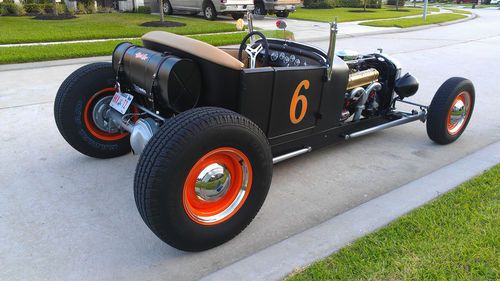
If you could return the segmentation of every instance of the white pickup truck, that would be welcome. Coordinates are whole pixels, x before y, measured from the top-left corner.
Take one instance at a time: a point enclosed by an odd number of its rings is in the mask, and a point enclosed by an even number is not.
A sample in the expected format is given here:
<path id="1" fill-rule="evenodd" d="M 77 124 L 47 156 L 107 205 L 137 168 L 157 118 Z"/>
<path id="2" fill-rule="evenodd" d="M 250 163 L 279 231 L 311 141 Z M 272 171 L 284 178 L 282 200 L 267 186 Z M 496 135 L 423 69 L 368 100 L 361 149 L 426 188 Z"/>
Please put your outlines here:
<path id="1" fill-rule="evenodd" d="M 235 19 L 243 18 L 247 10 L 254 10 L 254 0 L 163 0 L 163 9 L 165 14 L 169 15 L 176 11 L 182 11 L 197 14 L 201 12 L 207 20 L 212 20 L 216 19 L 218 14 L 231 15 Z"/>
<path id="2" fill-rule="evenodd" d="M 295 11 L 296 7 L 301 4 L 301 0 L 254 0 L 255 7 L 254 14 L 263 16 L 267 14 L 276 14 L 276 16 L 284 18 L 288 17 L 289 13 Z"/>

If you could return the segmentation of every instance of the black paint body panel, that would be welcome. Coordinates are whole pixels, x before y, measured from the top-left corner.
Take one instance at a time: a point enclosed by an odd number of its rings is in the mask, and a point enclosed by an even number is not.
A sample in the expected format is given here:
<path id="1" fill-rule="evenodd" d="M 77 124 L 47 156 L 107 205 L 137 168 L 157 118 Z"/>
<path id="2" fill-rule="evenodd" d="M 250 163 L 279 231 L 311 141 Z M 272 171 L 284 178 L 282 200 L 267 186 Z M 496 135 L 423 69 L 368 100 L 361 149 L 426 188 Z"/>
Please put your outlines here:
<path id="1" fill-rule="evenodd" d="M 226 108 L 242 114 L 257 124 L 268 137 L 274 157 L 306 146 L 316 149 L 322 146 L 342 140 L 341 135 L 378 125 L 390 121 L 387 117 L 378 116 L 364 119 L 358 122 L 346 123 L 340 122 L 340 116 L 344 103 L 345 94 L 349 73 L 348 66 L 337 56 L 334 61 L 332 79 L 328 80 L 326 76 L 327 65 L 320 61 L 315 66 L 283 67 L 267 67 L 237 70 L 227 68 L 182 51 L 151 42 L 144 41 L 145 47 L 158 52 L 167 52 L 179 57 L 193 60 L 198 66 L 201 72 L 201 94 L 197 106 L 213 106 Z M 296 103 L 295 112 L 291 106 L 294 95 L 304 96 L 307 100 L 306 110 L 302 117 L 303 101 Z M 325 54 L 308 46 L 304 46 L 305 51 L 314 51 L 314 55 L 327 59 Z M 293 123 L 292 115 L 296 118 L 300 117 L 300 121 Z M 293 43 L 293 47 L 300 48 L 300 43 Z"/>

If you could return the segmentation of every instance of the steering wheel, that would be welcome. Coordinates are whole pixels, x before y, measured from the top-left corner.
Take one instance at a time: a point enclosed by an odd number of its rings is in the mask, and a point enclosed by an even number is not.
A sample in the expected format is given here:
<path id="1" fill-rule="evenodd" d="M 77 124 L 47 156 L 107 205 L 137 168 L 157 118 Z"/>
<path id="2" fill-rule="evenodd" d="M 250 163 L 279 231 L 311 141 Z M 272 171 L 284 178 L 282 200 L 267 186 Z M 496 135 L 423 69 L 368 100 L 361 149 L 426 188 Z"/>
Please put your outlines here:
<path id="1" fill-rule="evenodd" d="M 269 45 L 265 35 L 258 31 L 254 31 L 247 34 L 242 41 L 239 48 L 238 58 L 241 62 L 242 58 L 242 51 L 244 50 L 249 55 L 250 61 L 250 68 L 255 68 L 257 56 L 260 53 L 264 50 L 265 52 L 263 56 L 263 64 L 266 65 L 268 64 L 269 52 Z M 262 38 L 261 43 L 257 43 L 252 46 L 247 45 L 246 42 L 252 35 L 257 35 Z"/>

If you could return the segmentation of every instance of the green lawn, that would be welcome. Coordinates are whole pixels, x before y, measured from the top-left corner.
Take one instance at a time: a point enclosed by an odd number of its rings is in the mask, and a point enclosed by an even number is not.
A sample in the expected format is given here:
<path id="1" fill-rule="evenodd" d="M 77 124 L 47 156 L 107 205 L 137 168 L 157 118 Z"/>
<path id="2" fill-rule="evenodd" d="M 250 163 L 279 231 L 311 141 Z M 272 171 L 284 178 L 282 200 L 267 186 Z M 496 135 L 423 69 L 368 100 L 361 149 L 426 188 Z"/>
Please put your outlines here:
<path id="1" fill-rule="evenodd" d="M 0 44 L 63 41 L 94 39 L 103 39 L 120 38 L 139 37 L 145 33 L 152 30 L 164 30 L 178 34 L 184 35 L 189 34 L 212 33 L 218 32 L 237 31 L 234 24 L 209 21 L 203 19 L 183 17 L 167 16 L 166 20 L 181 22 L 188 25 L 181 27 L 159 28 L 144 27 L 140 26 L 141 23 L 151 21 L 158 21 L 160 16 L 130 13 L 112 13 L 110 14 L 102 14 L 80 15 L 76 19 L 57 21 L 39 20 L 35 20 L 30 17 L 0 17 Z"/>
<path id="2" fill-rule="evenodd" d="M 390 20 L 371 21 L 360 23 L 362 25 L 372 26 L 379 27 L 394 27 L 405 28 L 424 25 L 435 24 L 440 23 L 466 18 L 467 16 L 459 14 L 440 14 L 436 15 L 429 15 L 425 21 L 421 17 Z"/>
<path id="3" fill-rule="evenodd" d="M 123 42 L 122 40 L 112 40 L 114 41 L 83 43 L 72 43 L 52 45 L 25 46 L 23 47 L 0 47 L 0 64 L 18 63 L 65 59 L 86 57 L 110 55 L 118 43 Z M 236 33 L 211 35 L 192 35 L 191 37 L 208 43 L 217 46 L 239 44 L 247 32 Z M 264 31 L 265 35 L 270 38 L 283 38 L 283 31 Z M 130 40 L 134 44 L 142 45 L 140 40 Z M 294 34 L 288 31 L 286 35 L 288 39 Z"/>
<path id="4" fill-rule="evenodd" d="M 500 276 L 500 164 L 483 174 L 461 185 L 455 190 L 443 195 L 430 203 L 402 217 L 376 232 L 362 238 L 329 257 L 290 277 L 288 281 L 309 280 L 499 280 Z"/>
<path id="5" fill-rule="evenodd" d="M 467 14 L 465 15 L 471 14 L 471 12 L 466 10 L 454 9 L 446 9 L 452 11 L 453 13 L 462 14 Z"/>
<path id="6" fill-rule="evenodd" d="M 440 6 L 442 7 L 459 7 L 472 8 L 473 3 L 463 3 L 461 4 L 446 4 Z M 478 6 L 476 3 L 475 7 L 476 9 L 481 8 L 496 7 L 500 6 L 498 5 L 482 4 Z"/>
<path id="7" fill-rule="evenodd" d="M 393 7 L 385 7 L 380 9 L 367 9 L 367 12 L 363 12 L 363 8 L 346 8 L 324 9 L 310 9 L 300 8 L 289 16 L 291 18 L 309 20 L 327 22 L 331 22 L 336 16 L 339 22 L 355 21 L 377 19 L 394 18 L 422 14 L 422 9 L 420 8 L 400 7 L 400 11 L 396 11 Z M 437 8 L 429 8 L 429 12 L 436 12 L 440 10 Z"/>

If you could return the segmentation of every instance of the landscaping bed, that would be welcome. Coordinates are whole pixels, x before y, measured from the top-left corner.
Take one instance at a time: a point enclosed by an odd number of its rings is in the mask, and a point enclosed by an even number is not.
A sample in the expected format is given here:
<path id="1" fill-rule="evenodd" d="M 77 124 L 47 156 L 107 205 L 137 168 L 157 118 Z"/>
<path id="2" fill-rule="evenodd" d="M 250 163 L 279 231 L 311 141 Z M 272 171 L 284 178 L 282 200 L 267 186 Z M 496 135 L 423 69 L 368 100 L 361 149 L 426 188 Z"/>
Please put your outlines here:
<path id="1" fill-rule="evenodd" d="M 288 280 L 431 280 L 500 280 L 500 262 L 499 258 L 500 242 L 500 164 L 483 174 L 459 186 L 455 190 L 443 195 L 430 203 L 402 217 L 378 231 L 362 238 L 329 257 L 289 277 Z"/>
<path id="2" fill-rule="evenodd" d="M 331 22 L 336 16 L 339 22 L 357 21 L 374 19 L 395 18 L 407 16 L 417 15 L 423 12 L 421 8 L 416 8 L 404 7 L 397 11 L 392 7 L 385 7 L 378 9 L 367 9 L 365 13 L 362 8 L 354 9 L 356 8 L 345 8 L 323 9 L 310 9 L 300 8 L 296 10 L 296 12 L 290 14 L 289 18 L 308 20 L 326 22 Z M 429 8 L 428 12 L 436 12 L 440 10 L 437 8 Z"/>
<path id="3" fill-rule="evenodd" d="M 446 14 L 428 15 L 425 22 L 422 17 L 409 18 L 390 20 L 371 21 L 359 23 L 362 25 L 378 27 L 394 27 L 405 28 L 424 25 L 436 24 L 451 21 L 462 19 L 467 17 L 467 16 L 460 14 L 444 13 Z"/>

